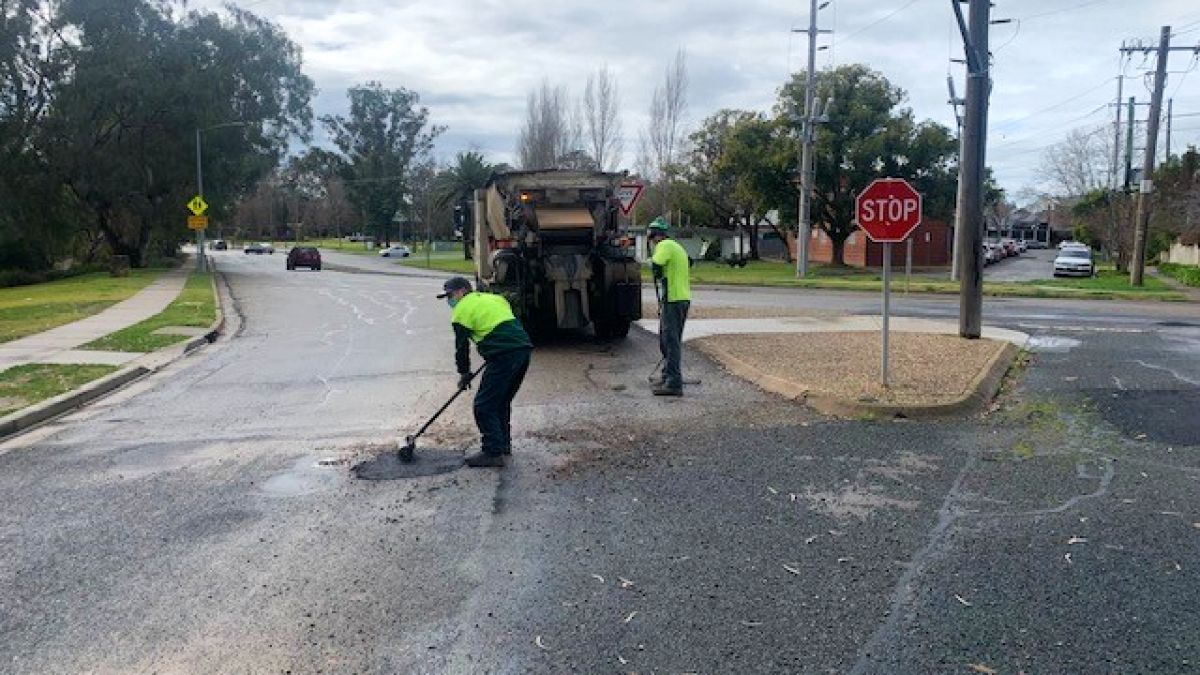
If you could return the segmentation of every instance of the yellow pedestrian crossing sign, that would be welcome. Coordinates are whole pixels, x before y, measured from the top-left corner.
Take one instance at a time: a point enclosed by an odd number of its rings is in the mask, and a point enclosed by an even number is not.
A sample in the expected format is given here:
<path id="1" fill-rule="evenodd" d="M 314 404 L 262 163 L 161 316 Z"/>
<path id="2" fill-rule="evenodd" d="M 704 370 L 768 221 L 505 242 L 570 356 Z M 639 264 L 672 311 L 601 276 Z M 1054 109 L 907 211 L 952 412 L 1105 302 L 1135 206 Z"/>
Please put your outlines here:
<path id="1" fill-rule="evenodd" d="M 187 208 L 196 216 L 202 216 L 208 209 L 208 205 L 201 195 L 197 195 L 187 203 Z"/>

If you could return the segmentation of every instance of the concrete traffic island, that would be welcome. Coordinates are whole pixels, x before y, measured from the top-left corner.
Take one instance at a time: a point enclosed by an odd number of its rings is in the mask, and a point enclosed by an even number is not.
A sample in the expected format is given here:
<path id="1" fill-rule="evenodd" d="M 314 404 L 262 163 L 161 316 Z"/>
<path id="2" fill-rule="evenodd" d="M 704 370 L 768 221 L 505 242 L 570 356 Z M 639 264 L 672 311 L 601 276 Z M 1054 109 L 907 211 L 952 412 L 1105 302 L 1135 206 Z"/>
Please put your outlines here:
<path id="1" fill-rule="evenodd" d="M 994 398 L 1023 341 L 1016 334 L 999 339 L 966 340 L 943 332 L 916 332 L 902 329 L 892 331 L 890 357 L 890 387 L 884 388 L 880 381 L 881 340 L 879 332 L 860 330 L 821 330 L 814 332 L 711 333 L 688 342 L 732 373 L 766 390 L 805 404 L 825 414 L 847 417 L 922 417 L 967 414 L 980 410 Z"/>

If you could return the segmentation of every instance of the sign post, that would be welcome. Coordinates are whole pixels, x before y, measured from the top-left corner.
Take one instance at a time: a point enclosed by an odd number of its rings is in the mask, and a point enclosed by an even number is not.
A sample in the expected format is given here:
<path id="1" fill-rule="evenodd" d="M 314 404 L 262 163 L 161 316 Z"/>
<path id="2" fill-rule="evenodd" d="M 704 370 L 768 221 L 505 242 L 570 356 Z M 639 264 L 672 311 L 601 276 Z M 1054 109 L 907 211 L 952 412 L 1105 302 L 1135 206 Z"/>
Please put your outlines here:
<path id="1" fill-rule="evenodd" d="M 856 199 L 856 213 L 858 224 L 872 241 L 883 244 L 883 283 L 881 383 L 886 389 L 889 385 L 889 343 L 890 291 L 892 256 L 892 244 L 906 240 L 921 222 L 922 196 L 903 179 L 884 178 L 873 181 Z"/>
<path id="2" fill-rule="evenodd" d="M 197 262 L 197 271 L 205 271 L 204 236 L 208 221 L 206 214 L 209 206 L 201 194 L 196 194 L 185 206 L 193 215 L 188 217 L 188 227 L 196 232 Z M 199 151 L 199 132 L 197 132 L 197 151 Z"/>
<path id="3" fill-rule="evenodd" d="M 884 388 L 889 388 L 889 333 L 890 299 L 892 242 L 884 242 L 883 247 L 883 288 L 882 317 L 882 348 L 881 371 L 881 383 Z"/>

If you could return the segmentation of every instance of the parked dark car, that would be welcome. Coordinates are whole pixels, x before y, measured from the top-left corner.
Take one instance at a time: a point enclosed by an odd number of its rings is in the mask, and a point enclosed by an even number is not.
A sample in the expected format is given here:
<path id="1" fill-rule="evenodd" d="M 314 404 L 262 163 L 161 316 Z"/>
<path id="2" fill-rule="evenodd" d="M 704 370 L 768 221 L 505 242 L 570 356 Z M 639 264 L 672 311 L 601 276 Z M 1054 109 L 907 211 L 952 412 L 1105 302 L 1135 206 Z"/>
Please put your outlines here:
<path id="1" fill-rule="evenodd" d="M 212 249 L 215 250 L 223 251 L 228 249 L 228 243 L 224 240 L 219 239 L 214 241 L 212 245 Z"/>
<path id="2" fill-rule="evenodd" d="M 320 270 L 322 262 L 318 249 L 311 247 L 302 247 L 298 246 L 292 248 L 288 254 L 286 266 L 288 270 L 293 270 L 299 267 L 307 267 L 312 270 Z"/>

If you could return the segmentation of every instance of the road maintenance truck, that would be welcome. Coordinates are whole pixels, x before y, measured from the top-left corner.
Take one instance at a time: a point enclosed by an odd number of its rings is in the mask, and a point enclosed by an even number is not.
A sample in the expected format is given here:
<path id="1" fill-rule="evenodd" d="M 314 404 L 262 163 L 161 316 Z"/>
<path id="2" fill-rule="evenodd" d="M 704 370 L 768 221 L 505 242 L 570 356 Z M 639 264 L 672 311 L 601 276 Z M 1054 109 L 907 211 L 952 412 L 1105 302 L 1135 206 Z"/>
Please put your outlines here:
<path id="1" fill-rule="evenodd" d="M 478 287 L 507 297 L 528 331 L 539 336 L 558 330 L 584 329 L 590 324 L 599 338 L 625 338 L 632 322 L 641 318 L 641 267 L 635 259 L 636 238 L 625 231 L 617 191 L 626 175 L 591 171 L 541 170 L 506 172 L 493 175 L 485 187 L 475 191 L 472 207 L 474 257 Z"/>

